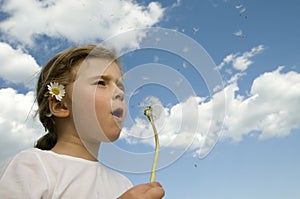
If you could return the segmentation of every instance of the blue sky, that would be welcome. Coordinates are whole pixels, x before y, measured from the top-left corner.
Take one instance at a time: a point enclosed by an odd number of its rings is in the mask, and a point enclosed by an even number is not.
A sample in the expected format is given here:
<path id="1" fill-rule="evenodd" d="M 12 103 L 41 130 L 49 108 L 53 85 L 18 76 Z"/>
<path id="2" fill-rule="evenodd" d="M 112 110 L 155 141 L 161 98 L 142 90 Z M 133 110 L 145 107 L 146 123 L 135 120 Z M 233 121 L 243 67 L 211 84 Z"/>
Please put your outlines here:
<path id="1" fill-rule="evenodd" d="M 300 78 L 299 39 L 300 31 L 299 10 L 300 4 L 297 0 L 279 1 L 196 0 L 138 1 L 125 0 L 121 1 L 92 1 L 82 0 L 75 3 L 30 0 L 26 4 L 16 0 L 1 0 L 0 5 L 0 156 L 2 162 L 22 149 L 32 146 L 35 140 L 44 133 L 36 119 L 31 119 L 36 107 L 34 103 L 34 77 L 44 63 L 57 52 L 72 45 L 96 43 L 107 39 L 120 49 L 130 49 L 122 57 L 129 110 L 126 124 L 120 140 L 110 145 L 104 145 L 101 160 L 109 166 L 121 171 L 136 184 L 148 182 L 150 175 L 148 171 L 151 166 L 153 147 L 152 131 L 142 112 L 144 107 L 149 104 L 154 105 L 159 113 L 155 122 L 160 130 L 162 150 L 157 178 L 163 185 L 166 191 L 166 198 L 216 198 L 245 199 L 286 198 L 293 199 L 299 197 L 300 169 L 299 147 L 300 133 Z M 143 44 L 147 39 L 143 27 L 159 28 L 171 38 L 169 50 L 143 48 Z M 180 38 L 202 47 L 207 56 L 200 56 L 199 66 L 184 56 L 191 54 L 195 59 L 193 48 L 180 42 Z M 202 72 L 219 73 L 223 85 L 212 92 L 208 82 L 213 81 L 219 83 L 217 78 L 212 80 Z M 154 38 L 159 48 L 167 38 L 162 35 Z M 175 55 L 170 52 L 178 45 L 182 45 L 182 53 Z M 203 66 L 210 57 L 216 66 Z M 199 127 L 191 128 L 195 123 L 199 122 Z M 189 85 L 193 92 L 187 91 Z"/>

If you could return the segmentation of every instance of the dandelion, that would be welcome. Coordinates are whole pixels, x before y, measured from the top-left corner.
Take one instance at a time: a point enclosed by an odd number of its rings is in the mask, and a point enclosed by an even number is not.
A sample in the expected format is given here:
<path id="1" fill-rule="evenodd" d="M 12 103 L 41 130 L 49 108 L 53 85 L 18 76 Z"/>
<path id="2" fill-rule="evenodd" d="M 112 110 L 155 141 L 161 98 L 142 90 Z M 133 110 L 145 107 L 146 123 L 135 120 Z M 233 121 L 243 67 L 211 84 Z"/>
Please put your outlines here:
<path id="1" fill-rule="evenodd" d="M 154 132 L 155 142 L 155 154 L 152 167 L 152 170 L 150 178 L 150 182 L 154 182 L 156 178 L 156 169 L 158 160 L 158 156 L 160 148 L 159 142 L 158 135 L 156 128 L 154 124 L 152 112 L 152 108 L 151 106 L 147 106 L 144 110 L 144 115 L 147 116 L 147 117 L 151 124 Z"/>

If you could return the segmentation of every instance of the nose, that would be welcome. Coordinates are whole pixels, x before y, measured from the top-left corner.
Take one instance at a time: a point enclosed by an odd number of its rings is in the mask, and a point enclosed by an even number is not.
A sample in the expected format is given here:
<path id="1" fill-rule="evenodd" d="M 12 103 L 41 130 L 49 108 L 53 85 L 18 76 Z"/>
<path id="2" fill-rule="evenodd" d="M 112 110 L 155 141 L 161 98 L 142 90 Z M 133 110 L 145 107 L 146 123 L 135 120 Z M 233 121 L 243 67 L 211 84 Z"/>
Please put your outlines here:
<path id="1" fill-rule="evenodd" d="M 115 99 L 120 99 L 118 100 L 123 101 L 124 99 L 124 93 L 123 89 L 121 89 L 117 86 L 115 86 L 113 97 Z"/>

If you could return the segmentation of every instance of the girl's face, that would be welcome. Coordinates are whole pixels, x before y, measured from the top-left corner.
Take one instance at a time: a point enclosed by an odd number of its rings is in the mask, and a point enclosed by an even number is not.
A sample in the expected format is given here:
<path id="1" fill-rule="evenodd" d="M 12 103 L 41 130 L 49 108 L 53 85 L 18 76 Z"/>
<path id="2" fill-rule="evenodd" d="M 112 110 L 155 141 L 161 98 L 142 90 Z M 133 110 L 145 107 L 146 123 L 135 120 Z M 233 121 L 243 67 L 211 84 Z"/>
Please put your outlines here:
<path id="1" fill-rule="evenodd" d="M 122 74 L 118 65 L 114 62 L 105 59 L 97 58 L 88 58 L 76 67 L 77 71 L 77 76 L 75 81 L 70 85 L 72 96 L 71 114 L 73 118 L 75 128 L 81 139 L 98 142 L 99 141 L 115 141 L 119 137 L 121 129 L 123 125 L 125 117 L 127 111 L 126 104 L 124 100 L 124 87 L 122 83 Z"/>

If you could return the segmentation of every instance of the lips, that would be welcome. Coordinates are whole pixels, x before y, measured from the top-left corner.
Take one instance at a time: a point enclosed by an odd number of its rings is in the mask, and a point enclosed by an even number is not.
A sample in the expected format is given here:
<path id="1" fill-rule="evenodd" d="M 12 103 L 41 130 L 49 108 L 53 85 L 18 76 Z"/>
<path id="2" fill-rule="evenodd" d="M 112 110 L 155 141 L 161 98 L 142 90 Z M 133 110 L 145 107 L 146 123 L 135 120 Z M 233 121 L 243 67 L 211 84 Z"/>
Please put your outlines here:
<path id="1" fill-rule="evenodd" d="M 112 114 L 117 120 L 122 121 L 123 115 L 124 112 L 122 108 L 118 108 L 114 110 L 113 110 Z"/>

